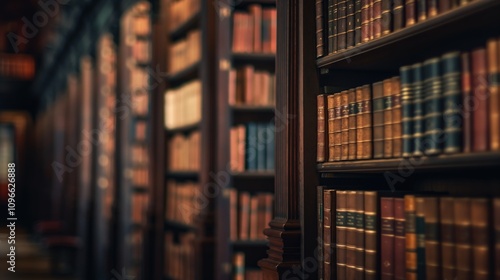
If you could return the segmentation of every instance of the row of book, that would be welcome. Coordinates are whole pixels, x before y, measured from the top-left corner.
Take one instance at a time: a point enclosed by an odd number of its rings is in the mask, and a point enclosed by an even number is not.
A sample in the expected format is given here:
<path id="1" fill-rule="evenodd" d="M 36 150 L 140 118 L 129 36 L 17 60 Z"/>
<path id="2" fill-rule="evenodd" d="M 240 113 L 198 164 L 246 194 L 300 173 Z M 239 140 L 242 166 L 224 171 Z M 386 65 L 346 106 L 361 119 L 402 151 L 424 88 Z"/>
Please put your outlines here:
<path id="1" fill-rule="evenodd" d="M 145 165 L 149 163 L 148 149 L 146 145 L 142 144 L 134 144 L 131 146 L 132 152 L 132 160 L 133 164 L 138 165 Z"/>
<path id="2" fill-rule="evenodd" d="M 230 241 L 245 240 L 264 240 L 265 236 L 263 230 L 268 227 L 268 223 L 272 220 L 273 206 L 273 193 L 259 193 L 252 195 L 248 192 L 240 192 L 236 189 L 230 187 L 229 192 L 230 216 L 229 224 L 230 224 Z"/>
<path id="3" fill-rule="evenodd" d="M 188 225 L 193 225 L 201 207 L 196 204 L 196 195 L 199 190 L 199 186 L 197 183 L 189 182 L 177 182 L 173 180 L 168 180 L 166 186 L 166 207 L 165 218 L 170 221 L 174 221 L 180 223 Z"/>
<path id="4" fill-rule="evenodd" d="M 244 125 L 238 125 L 230 129 L 230 154 L 231 170 L 236 172 L 251 171 L 269 171 L 274 170 L 274 156 L 275 152 L 274 143 L 274 124 L 270 123 L 255 123 L 251 122 Z"/>
<path id="5" fill-rule="evenodd" d="M 195 244 L 197 236 L 193 233 L 185 233 L 176 238 L 173 232 L 167 231 L 165 234 L 165 260 L 164 273 L 166 279 L 185 280 L 192 280 L 196 279 L 196 270 L 192 265 L 196 263 L 195 255 L 196 257 Z"/>
<path id="6" fill-rule="evenodd" d="M 276 37 L 277 31 L 276 27 L 277 23 L 277 17 L 276 8 L 270 7 L 263 7 L 257 4 L 253 4 L 248 7 L 249 12 L 243 11 L 235 11 L 233 15 L 233 36 L 232 51 L 236 53 L 276 53 Z"/>
<path id="7" fill-rule="evenodd" d="M 318 187 L 318 212 L 319 216 L 318 229 L 321 241 L 319 245 L 322 249 L 322 257 L 321 272 L 324 279 L 493 279 L 493 275 L 500 276 L 500 269 L 497 264 L 500 260 L 499 242 L 500 232 L 500 199 L 461 197 L 455 197 L 432 193 L 418 194 L 378 191 L 351 191 L 327 189 L 323 187 Z"/>
<path id="8" fill-rule="evenodd" d="M 431 1 L 419 0 L 329 0 L 316 0 L 316 27 L 317 57 L 319 57 L 347 49 L 362 43 L 368 42 L 404 28 L 437 16 L 440 14 L 467 4 L 473 0 L 435 0 Z"/>
<path id="9" fill-rule="evenodd" d="M 487 42 L 487 48 L 477 48 L 470 52 L 462 52 L 455 51 L 411 65 L 400 67 L 400 77 L 394 77 L 383 81 L 334 94 L 318 96 L 318 162 L 329 161 L 435 155 L 444 153 L 473 152 L 480 152 L 500 149 L 500 88 L 498 78 L 500 59 L 500 40 L 492 39 Z"/>
<path id="10" fill-rule="evenodd" d="M 33 78 L 35 74 L 35 62 L 34 58 L 30 55 L 18 54 L 8 54 L 4 53 L 0 55 L 0 76 L 5 77 L 16 79 L 25 80 L 29 80 Z"/>
<path id="11" fill-rule="evenodd" d="M 200 80 L 195 80 L 184 84 L 178 88 L 168 90 L 165 94 L 165 127 L 168 129 L 173 129 L 198 123 L 201 119 L 201 106 L 202 98 L 201 91 L 202 89 Z"/>
<path id="12" fill-rule="evenodd" d="M 275 102 L 275 74 L 270 72 L 257 70 L 252 66 L 248 65 L 243 67 L 235 69 L 231 69 L 229 73 L 229 85 L 228 89 L 229 95 L 229 105 L 243 105 L 266 106 L 272 106 Z"/>
<path id="13" fill-rule="evenodd" d="M 149 186 L 149 172 L 148 167 L 142 166 L 135 166 L 132 170 L 132 183 L 134 186 L 145 187 Z"/>
<path id="14" fill-rule="evenodd" d="M 169 30 L 173 30 L 180 26 L 200 11 L 200 0 L 176 0 L 169 3 L 170 5 L 168 10 L 167 21 L 168 26 Z"/>
<path id="15" fill-rule="evenodd" d="M 149 202 L 149 195 L 146 193 L 134 193 L 131 198 L 132 212 L 132 222 L 137 225 L 144 225 L 148 223 L 147 217 L 147 213 Z"/>
<path id="16" fill-rule="evenodd" d="M 178 134 L 174 135 L 168 142 L 168 151 L 167 155 L 168 169 L 171 171 L 197 171 L 200 169 L 201 155 L 201 142 L 200 144 L 201 135 L 199 131 L 194 131 L 188 135 Z"/>
<path id="17" fill-rule="evenodd" d="M 259 280 L 263 279 L 262 270 L 258 268 L 250 268 L 245 266 L 246 257 L 244 252 L 235 252 L 233 256 L 233 279 L 236 280 Z"/>
<path id="18" fill-rule="evenodd" d="M 191 65 L 199 61 L 201 57 L 201 48 L 202 44 L 201 39 L 201 31 L 199 29 L 188 32 L 186 37 L 173 42 L 169 50 L 168 63 L 168 73 L 175 73 L 182 70 Z"/>

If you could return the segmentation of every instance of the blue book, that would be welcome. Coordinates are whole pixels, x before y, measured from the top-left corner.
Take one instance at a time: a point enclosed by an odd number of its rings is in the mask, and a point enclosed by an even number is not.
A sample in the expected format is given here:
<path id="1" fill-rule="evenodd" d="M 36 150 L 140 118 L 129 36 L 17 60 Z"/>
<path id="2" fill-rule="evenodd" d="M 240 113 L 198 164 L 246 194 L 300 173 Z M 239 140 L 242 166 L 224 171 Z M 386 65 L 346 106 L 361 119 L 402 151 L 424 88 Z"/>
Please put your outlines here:
<path id="1" fill-rule="evenodd" d="M 247 126 L 246 141 L 246 151 L 245 156 L 246 162 L 245 169 L 249 171 L 253 171 L 257 170 L 258 145 L 257 134 L 257 124 L 255 123 L 249 123 L 245 126 Z"/>
<path id="2" fill-rule="evenodd" d="M 262 171 L 266 170 L 266 155 L 267 141 L 269 141 L 268 136 L 267 129 L 267 125 L 264 123 L 259 123 L 257 126 L 257 170 Z"/>
<path id="3" fill-rule="evenodd" d="M 275 128 L 274 123 L 271 123 L 267 125 L 267 134 L 268 138 L 266 144 L 267 142 L 266 153 L 266 169 L 271 171 L 274 170 L 275 166 Z"/>

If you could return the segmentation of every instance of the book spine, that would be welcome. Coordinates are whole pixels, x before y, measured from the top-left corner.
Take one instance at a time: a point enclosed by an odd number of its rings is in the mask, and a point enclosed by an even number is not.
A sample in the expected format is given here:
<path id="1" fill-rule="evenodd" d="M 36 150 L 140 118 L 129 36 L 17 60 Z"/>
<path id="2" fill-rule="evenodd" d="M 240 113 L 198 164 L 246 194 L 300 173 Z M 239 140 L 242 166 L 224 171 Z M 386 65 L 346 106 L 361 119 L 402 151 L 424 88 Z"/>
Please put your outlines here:
<path id="1" fill-rule="evenodd" d="M 238 198 L 238 194 L 236 189 L 231 188 L 230 190 L 229 188 L 229 194 L 230 214 L 230 220 L 231 224 L 230 225 L 230 240 L 235 242 L 238 238 L 238 229 L 237 225 L 238 225 L 237 221 L 238 221 L 237 215 L 238 211 L 238 204 L 237 202 Z"/>
<path id="2" fill-rule="evenodd" d="M 455 251 L 456 261 L 456 266 L 457 268 L 456 273 L 458 280 L 472 279 L 472 242 L 471 219 L 470 198 L 454 198 L 454 237 L 456 241 Z"/>
<path id="3" fill-rule="evenodd" d="M 245 254 L 241 252 L 236 252 L 234 255 L 234 262 L 233 260 L 234 266 L 234 279 L 237 280 L 244 280 L 245 278 Z"/>
<path id="4" fill-rule="evenodd" d="M 371 89 L 370 85 L 363 85 L 362 88 L 362 110 L 358 113 L 362 115 L 362 140 L 360 141 L 362 146 L 362 159 L 371 159 L 373 156 L 373 136 L 372 129 L 373 131 L 372 111 L 373 113 L 372 106 L 372 96 Z"/>
<path id="5" fill-rule="evenodd" d="M 417 0 L 416 9 L 417 7 L 417 14 L 418 22 L 421 22 L 427 19 L 427 0 Z"/>
<path id="6" fill-rule="evenodd" d="M 348 191 L 347 196 L 346 227 L 346 280 L 355 280 L 356 272 L 356 191 Z"/>
<path id="7" fill-rule="evenodd" d="M 470 106 L 470 101 L 472 98 L 472 83 L 471 79 L 470 58 L 470 53 L 462 53 L 461 58 L 462 71 L 461 78 L 462 83 L 461 85 L 463 100 L 463 137 L 462 135 L 463 151 L 464 153 L 468 153 L 472 151 L 472 109 Z"/>
<path id="8" fill-rule="evenodd" d="M 258 144 L 257 137 L 257 124 L 255 123 L 248 123 L 247 126 L 246 153 L 245 151 L 246 159 L 246 164 L 245 169 L 248 170 L 257 170 L 257 148 Z"/>
<path id="9" fill-rule="evenodd" d="M 323 214 L 322 212 L 323 228 L 319 230 L 323 231 L 322 232 L 323 247 L 323 279 L 331 279 L 331 259 L 329 250 L 332 242 L 331 235 L 332 222 L 331 219 L 331 193 L 326 189 L 320 194 L 323 196 L 321 199 L 323 203 Z"/>
<path id="10" fill-rule="evenodd" d="M 399 77 L 394 77 L 391 79 L 393 92 L 392 101 L 393 108 L 392 111 L 392 125 L 393 131 L 392 129 L 393 137 L 393 157 L 402 157 L 402 121 L 401 84 Z"/>
<path id="11" fill-rule="evenodd" d="M 440 212 L 440 223 L 441 243 L 442 265 L 442 275 L 443 279 L 456 279 L 456 266 L 455 262 L 456 258 L 455 253 L 456 247 L 455 249 L 454 228 L 453 224 L 454 216 L 454 199 L 451 197 L 442 197 L 439 202 Z"/>
<path id="12" fill-rule="evenodd" d="M 323 39 L 324 35 L 323 22 L 323 0 L 316 0 L 316 4 L 315 2 L 316 8 L 316 41 L 317 57 L 322 57 L 324 54 L 324 43 Z"/>
<path id="13" fill-rule="evenodd" d="M 490 149 L 496 151 L 500 150 L 500 64 L 500 39 L 490 39 L 487 43 L 487 47 L 488 77 L 490 98 L 489 107 L 490 114 L 489 116 L 490 120 L 490 124 L 489 128 L 490 132 Z"/>
<path id="14" fill-rule="evenodd" d="M 370 29 L 369 31 L 370 25 L 370 0 L 361 0 L 361 42 L 368 42 L 370 39 Z"/>
<path id="15" fill-rule="evenodd" d="M 355 245 L 356 249 L 355 262 L 355 278 L 353 279 L 359 280 L 363 280 L 365 275 L 365 245 L 364 214 L 364 191 L 356 191 L 356 201 L 355 224 L 356 232 Z"/>
<path id="16" fill-rule="evenodd" d="M 472 96 L 474 101 L 475 107 L 472 114 L 473 126 L 472 125 L 473 133 L 473 151 L 478 152 L 488 150 L 488 144 L 489 140 L 488 133 L 489 122 L 488 113 L 488 103 L 489 101 L 488 86 L 486 68 L 486 50 L 483 48 L 473 50 L 472 55 Z"/>
<path id="17" fill-rule="evenodd" d="M 417 279 L 417 247 L 416 224 L 416 204 L 414 195 L 407 195 L 404 197 L 405 217 L 405 238 L 406 242 L 405 253 L 406 260 L 405 271 L 406 279 L 413 280 Z"/>
<path id="18" fill-rule="evenodd" d="M 321 94 L 317 96 L 317 119 L 318 123 L 317 124 L 317 162 L 324 162 L 326 158 L 326 151 L 325 147 L 326 137 L 325 129 L 326 123 L 325 124 L 326 118 L 326 114 L 327 110 L 325 110 L 325 106 L 326 94 Z M 330 134 L 330 132 L 327 133 Z"/>
<path id="19" fill-rule="evenodd" d="M 354 3 L 355 5 L 355 0 L 347 0 L 346 4 L 347 6 L 347 15 L 346 19 L 347 23 L 346 36 L 346 46 L 347 48 L 352 47 L 355 45 L 355 10 Z"/>
<path id="20" fill-rule="evenodd" d="M 356 145 L 356 158 L 359 159 L 363 159 L 363 127 L 364 123 L 363 122 L 363 87 L 357 87 L 356 90 Z"/>
<path id="21" fill-rule="evenodd" d="M 486 198 L 476 198 L 471 200 L 471 215 L 472 237 L 472 241 L 473 279 L 483 279 L 485 280 L 490 279 L 490 231 L 489 227 L 490 221 L 490 214 L 491 210 L 489 204 L 489 200 Z"/>
<path id="22" fill-rule="evenodd" d="M 262 171 L 266 170 L 266 164 L 267 160 L 266 155 L 267 154 L 266 149 L 267 145 L 266 144 L 268 140 L 267 137 L 268 133 L 267 132 L 267 124 L 263 123 L 259 123 L 258 125 L 257 123 L 257 147 L 256 145 L 257 153 L 257 170 Z"/>
<path id="23" fill-rule="evenodd" d="M 335 144 L 336 120 L 337 116 L 336 113 L 336 109 L 334 100 L 335 96 L 333 95 L 327 95 L 327 106 L 328 114 L 327 112 L 328 120 L 327 118 L 328 122 L 327 121 L 328 127 L 328 161 L 335 161 L 336 154 L 335 153 Z"/>
<path id="24" fill-rule="evenodd" d="M 417 280 L 426 280 L 426 262 L 425 231 L 425 199 L 422 197 L 415 197 L 416 215 L 416 230 L 417 246 L 416 250 L 417 254 L 416 253 L 417 259 Z"/>
<path id="25" fill-rule="evenodd" d="M 434 17 L 438 15 L 438 0 L 428 0 L 427 3 L 427 17 L 430 18 Z"/>
<path id="26" fill-rule="evenodd" d="M 259 238 L 258 227 L 258 197 L 256 196 L 252 196 L 250 200 L 250 230 L 249 239 L 252 240 L 256 240 Z"/>
<path id="27" fill-rule="evenodd" d="M 384 105 L 383 86 L 383 82 L 378 82 L 373 84 L 373 154 L 373 158 L 383 158 L 384 154 Z"/>
<path id="28" fill-rule="evenodd" d="M 274 125 L 275 124 L 271 123 L 267 125 L 267 130 L 265 134 L 267 135 L 266 144 L 266 170 L 272 171 L 275 167 L 275 136 L 273 132 L 275 131 Z M 326 154 L 325 157 L 326 159 Z"/>
<path id="29" fill-rule="evenodd" d="M 347 45 L 347 40 L 346 36 L 347 30 L 347 0 L 339 0 L 338 3 L 338 18 L 337 22 L 338 28 L 338 32 L 336 33 L 338 38 L 338 50 L 342 50 L 346 49 Z"/>
<path id="30" fill-rule="evenodd" d="M 406 280 L 405 271 L 406 262 L 405 245 L 405 240 L 406 242 L 405 233 L 405 213 L 404 198 L 394 198 L 394 278 L 397 280 Z"/>
<path id="31" fill-rule="evenodd" d="M 373 3 L 373 37 L 374 39 L 379 38 L 382 34 L 382 0 L 374 0 Z"/>
<path id="32" fill-rule="evenodd" d="M 325 241 L 324 234 L 324 206 L 323 199 L 324 195 L 324 191 L 325 191 L 323 186 L 317 186 L 317 216 L 318 222 L 317 226 L 318 242 L 317 246 L 318 250 L 318 253 L 321 257 L 318 266 L 318 279 L 323 280 L 324 278 L 324 264 L 327 252 L 323 249 Z"/>
<path id="33" fill-rule="evenodd" d="M 494 198 L 493 201 L 493 231 L 494 237 L 493 235 L 494 241 L 493 247 L 494 249 L 494 263 L 496 264 L 500 263 L 500 198 Z M 495 279 L 500 279 L 500 266 L 496 265 L 495 264 L 494 272 L 495 276 L 494 274 Z"/>
<path id="34" fill-rule="evenodd" d="M 405 25 L 404 3 L 404 0 L 394 0 L 393 5 L 393 31 L 396 31 L 402 29 Z"/>
<path id="35" fill-rule="evenodd" d="M 335 118 L 334 123 L 334 144 L 333 142 L 334 148 L 334 161 L 340 161 L 342 158 L 342 110 L 342 93 L 338 93 L 334 95 Z"/>
<path id="36" fill-rule="evenodd" d="M 362 0 L 353 0 L 355 1 L 354 8 L 354 44 L 357 45 L 361 43 L 362 41 Z"/>
<path id="37" fill-rule="evenodd" d="M 393 124 L 393 116 L 392 112 L 393 108 L 393 91 L 391 79 L 387 79 L 383 81 L 383 127 L 384 131 L 383 144 L 383 158 L 391 158 L 393 155 L 393 132 L 392 128 Z"/>
<path id="38" fill-rule="evenodd" d="M 439 0 L 439 9 L 438 13 L 440 14 L 445 12 L 451 9 L 452 7 L 452 0 Z"/>
<path id="39" fill-rule="evenodd" d="M 413 68 L 410 66 L 405 66 L 400 68 L 401 82 L 401 86 L 402 120 L 402 143 L 403 147 L 402 156 L 405 157 L 409 157 L 413 154 L 414 150 L 414 141 L 413 136 L 414 132 L 413 121 L 413 92 L 412 88 L 413 84 Z"/>
<path id="40" fill-rule="evenodd" d="M 345 91 L 341 92 L 341 160 L 348 160 L 349 158 L 349 123 L 349 110 L 348 91 Z"/>
<path id="41" fill-rule="evenodd" d="M 337 51 L 338 49 L 338 31 L 337 27 L 338 27 L 337 23 L 338 19 L 338 0 L 328 0 L 327 4 L 328 6 L 328 53 L 333 53 Z"/>
<path id="42" fill-rule="evenodd" d="M 381 221 L 381 248 L 380 246 L 381 254 L 381 279 L 385 280 L 394 279 L 394 243 L 395 239 L 394 232 L 394 197 L 383 197 L 380 199 L 380 203 L 381 211 L 380 209 Z"/>
<path id="43" fill-rule="evenodd" d="M 426 141 L 425 150 L 425 155 L 434 155 L 442 152 L 442 141 L 440 138 L 443 132 L 442 95 L 442 89 L 440 67 L 440 58 L 433 58 L 425 61 L 424 64 L 424 74 L 425 78 L 424 82 L 425 98 L 424 96 L 425 108 L 425 137 Z"/>
<path id="44" fill-rule="evenodd" d="M 439 199 L 436 197 L 425 197 L 425 208 L 424 212 L 425 218 L 425 252 L 426 274 L 426 279 L 441 279 L 441 268 L 440 261 L 441 263 L 439 220 Z"/>
<path id="45" fill-rule="evenodd" d="M 442 57 L 443 79 L 443 86 L 444 110 L 443 114 L 444 122 L 444 131 L 445 135 L 444 150 L 445 153 L 456 153 L 462 151 L 462 137 L 461 114 L 462 103 L 461 80 L 461 60 L 459 52 L 453 52 L 446 54 Z"/>
<path id="46" fill-rule="evenodd" d="M 382 35 L 384 35 L 389 34 L 392 30 L 393 17 L 392 10 L 392 0 L 382 0 L 381 3 L 381 10 L 382 8 L 381 16 L 382 16 L 381 20 L 382 28 L 381 26 Z"/>
<path id="47" fill-rule="evenodd" d="M 364 194 L 364 217 L 365 223 L 364 222 L 365 235 L 365 280 L 373 280 L 378 279 L 379 274 L 378 271 L 379 264 L 378 260 L 379 260 L 378 254 L 379 250 L 378 242 L 379 238 L 378 233 L 378 223 L 379 225 L 378 216 L 378 196 L 377 192 L 373 191 L 365 191 Z M 339 277 L 336 279 L 344 279 L 346 278 Z"/>
<path id="48" fill-rule="evenodd" d="M 346 279 L 346 238 L 347 200 L 347 191 L 337 191 L 336 194 L 336 251 L 337 269 L 336 267 L 337 275 L 337 279 Z"/>
<path id="49" fill-rule="evenodd" d="M 356 121 L 357 115 L 356 90 L 352 89 L 353 90 L 349 90 L 348 95 L 349 108 L 348 117 L 348 146 L 349 144 L 348 152 L 349 150 L 348 159 L 351 160 L 355 160 L 357 157 L 357 146 L 356 148 L 357 142 L 357 129 L 356 131 L 357 126 Z"/>
<path id="50" fill-rule="evenodd" d="M 407 27 L 415 24 L 416 22 L 416 0 L 405 0 L 405 5 L 406 25 Z"/>

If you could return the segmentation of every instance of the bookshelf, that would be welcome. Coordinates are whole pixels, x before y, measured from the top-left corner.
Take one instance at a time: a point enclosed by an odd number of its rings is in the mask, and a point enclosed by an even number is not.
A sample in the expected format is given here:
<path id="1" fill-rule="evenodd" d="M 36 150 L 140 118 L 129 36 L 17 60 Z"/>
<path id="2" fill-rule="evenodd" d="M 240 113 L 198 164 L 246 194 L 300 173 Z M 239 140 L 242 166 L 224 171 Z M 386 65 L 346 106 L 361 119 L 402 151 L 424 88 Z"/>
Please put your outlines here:
<path id="1" fill-rule="evenodd" d="M 292 117 L 287 122 L 288 130 L 277 133 L 277 164 L 275 196 L 277 205 L 274 216 L 266 235 L 270 241 L 267 257 L 258 263 L 267 279 L 285 279 L 294 276 L 306 275 L 314 279 L 323 279 L 325 264 L 321 254 L 324 244 L 318 241 L 324 227 L 318 225 L 323 209 L 323 196 L 317 197 L 317 186 L 325 186 L 330 189 L 359 193 L 363 191 L 391 192 L 391 186 L 398 192 L 436 192 L 445 193 L 445 197 L 438 199 L 443 205 L 448 197 L 462 202 L 463 197 L 471 203 L 471 209 L 460 206 L 454 210 L 466 211 L 464 216 L 481 211 L 480 221 L 493 216 L 492 200 L 484 199 L 499 196 L 498 187 L 500 178 L 495 171 L 498 167 L 498 151 L 492 151 L 431 155 L 419 157 L 392 158 L 322 162 L 316 162 L 318 113 L 316 98 L 327 87 L 327 94 L 334 93 L 387 79 L 400 74 L 400 67 L 416 63 L 454 50 L 468 52 L 479 47 L 485 47 L 488 39 L 500 35 L 494 26 L 498 26 L 499 21 L 496 15 L 500 6 L 498 1 L 463 1 L 468 3 L 411 25 L 335 53 L 316 56 L 316 7 L 314 1 L 297 0 L 278 3 L 278 22 L 277 83 L 277 110 Z M 472 251 L 487 249 L 490 254 L 476 253 L 478 258 L 491 257 L 482 268 L 475 262 L 469 267 L 471 272 L 494 279 L 493 243 L 483 243 L 474 238 Z M 393 184 L 385 177 L 389 173 L 403 177 Z M 429 206 L 435 207 L 436 195 L 427 193 Z M 489 222 L 480 230 L 493 231 L 493 224 Z M 383 271 L 378 265 L 373 279 L 378 279 Z M 431 215 L 440 215 L 437 210 L 425 214 L 431 224 Z M 443 259 L 437 258 L 437 267 L 442 266 Z M 338 256 L 334 243 L 332 256 Z M 326 43 L 327 30 L 325 26 L 323 36 Z M 303 264 L 299 270 L 293 270 L 294 266 Z M 490 233 L 484 240 L 495 237 Z M 328 22 L 324 13 L 324 25 Z M 381 251 L 386 250 L 382 244 Z M 382 199 L 381 204 L 388 202 Z"/>
<path id="2" fill-rule="evenodd" d="M 180 0 L 159 1 L 153 16 L 153 61 L 164 76 L 155 89 L 152 107 L 153 138 L 155 154 L 151 158 L 156 162 L 153 177 L 154 187 L 154 228 L 151 233 L 154 240 L 151 251 L 153 255 L 151 279 L 214 279 L 214 262 L 213 258 L 215 242 L 212 228 L 214 223 L 214 199 L 204 194 L 206 187 L 211 185 L 213 179 L 209 176 L 215 167 L 215 73 L 215 13 L 213 1 Z"/>
<path id="3" fill-rule="evenodd" d="M 272 209 L 274 177 L 274 132 L 267 124 L 272 125 L 275 119 L 274 110 L 274 86 L 265 86 L 268 82 L 274 84 L 275 54 L 268 46 L 277 38 L 272 38 L 272 19 L 268 16 L 270 11 L 275 8 L 275 1 L 232 1 L 218 1 L 217 9 L 218 67 L 217 90 L 217 151 L 217 171 L 214 176 L 220 193 L 217 199 L 216 241 L 217 245 L 216 260 L 216 279 L 252 279 L 259 276 L 257 261 L 265 256 L 266 241 L 262 232 L 269 221 Z M 273 139 L 264 137 L 259 140 L 254 139 L 257 145 L 251 145 L 249 139 L 258 138 L 257 134 L 250 137 L 249 132 L 254 124 L 261 129 L 261 135 L 266 134 L 268 127 Z M 245 32 L 251 34 L 253 49 L 243 50 L 241 41 L 245 38 L 234 38 Z M 271 156 L 272 166 L 267 166 L 257 158 Z M 259 163 L 254 166 L 250 162 L 254 156 Z M 253 26 L 241 22 L 242 15 L 246 21 L 252 22 Z M 257 89 L 247 84 L 264 86 Z M 256 28 L 264 31 L 255 32 Z M 265 9 L 267 16 L 263 16 Z M 262 46 L 267 45 L 267 50 Z"/>

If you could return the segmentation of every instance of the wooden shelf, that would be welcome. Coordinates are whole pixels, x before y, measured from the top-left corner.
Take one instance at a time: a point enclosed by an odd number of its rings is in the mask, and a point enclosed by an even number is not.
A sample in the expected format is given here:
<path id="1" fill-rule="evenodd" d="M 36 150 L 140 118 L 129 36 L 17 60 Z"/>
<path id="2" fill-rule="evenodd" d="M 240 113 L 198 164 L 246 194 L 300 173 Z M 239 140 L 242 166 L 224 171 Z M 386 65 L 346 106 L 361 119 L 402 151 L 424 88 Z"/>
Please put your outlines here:
<path id="1" fill-rule="evenodd" d="M 192 124 L 176 128 L 172 129 L 167 129 L 165 130 L 168 135 L 173 135 L 178 133 L 182 133 L 186 134 L 191 132 L 200 128 L 200 124 L 198 123 L 194 123 L 196 124 Z"/>
<path id="2" fill-rule="evenodd" d="M 199 72 L 200 62 L 196 62 L 181 70 L 171 74 L 168 74 L 167 78 L 166 78 L 170 86 L 177 86 L 190 80 L 197 78 Z"/>
<path id="3" fill-rule="evenodd" d="M 232 115 L 233 124 L 236 124 L 252 122 L 269 122 L 274 120 L 274 106 L 263 106 L 241 105 L 230 106 L 230 111 Z"/>
<path id="4" fill-rule="evenodd" d="M 167 179 L 174 179 L 193 180 L 198 180 L 199 176 L 199 173 L 196 171 L 167 171 L 165 175 Z"/>
<path id="5" fill-rule="evenodd" d="M 498 34 L 498 27 L 500 23 L 500 0 L 479 0 L 416 24 L 354 47 L 317 59 L 318 67 L 333 70 L 397 70 L 404 65 L 421 61 L 432 56 L 439 55 L 455 49 L 459 46 L 463 49 L 484 45 L 485 39 Z"/>
<path id="6" fill-rule="evenodd" d="M 236 179 L 247 180 L 266 179 L 273 179 L 274 177 L 274 171 L 247 171 L 243 172 L 238 172 L 232 173 L 232 177 Z"/>
<path id="7" fill-rule="evenodd" d="M 175 221 L 167 220 L 165 220 L 165 230 L 167 230 L 183 232 L 195 231 L 196 229 L 194 226 L 190 225 Z"/>
<path id="8" fill-rule="evenodd" d="M 274 106 L 268 106 L 250 105 L 234 105 L 229 107 L 232 110 L 233 114 L 244 113 L 272 113 L 274 116 Z"/>
<path id="9" fill-rule="evenodd" d="M 231 241 L 230 244 L 238 249 L 240 249 L 246 247 L 251 247 L 248 249 L 254 249 L 254 247 L 264 247 L 268 245 L 268 241 L 266 240 L 239 240 L 235 241 Z"/>
<path id="10" fill-rule="evenodd" d="M 195 13 L 189 18 L 184 22 L 174 29 L 169 32 L 169 36 L 171 41 L 175 41 L 180 38 L 185 36 L 187 32 L 198 27 L 199 27 L 200 20 L 201 16 L 201 14 L 199 11 Z"/>
<path id="11" fill-rule="evenodd" d="M 232 53 L 231 55 L 232 65 L 237 66 L 250 64 L 256 67 L 261 68 L 270 68 L 274 69 L 276 55 L 273 53 Z"/>
<path id="12" fill-rule="evenodd" d="M 412 166 L 417 171 L 429 171 L 438 172 L 446 170 L 456 170 L 500 167 L 500 152 L 485 152 L 483 153 L 447 155 L 443 155 L 432 157 L 419 157 L 406 159 L 402 158 L 394 159 L 378 159 L 370 160 L 350 161 L 330 162 L 317 164 L 317 168 L 320 173 L 368 173 L 395 172 L 402 168 L 406 170 L 408 166 Z"/>

